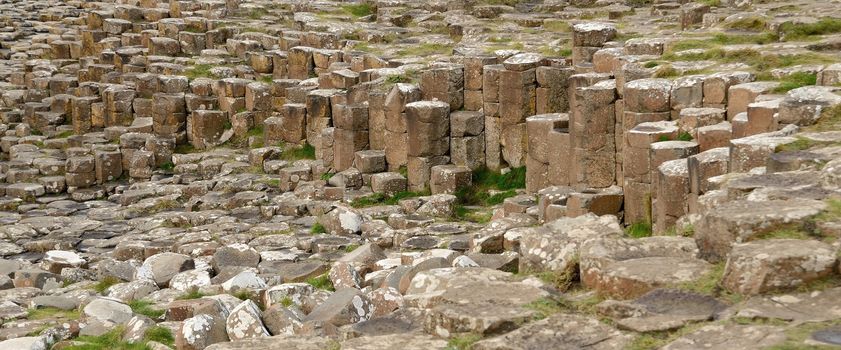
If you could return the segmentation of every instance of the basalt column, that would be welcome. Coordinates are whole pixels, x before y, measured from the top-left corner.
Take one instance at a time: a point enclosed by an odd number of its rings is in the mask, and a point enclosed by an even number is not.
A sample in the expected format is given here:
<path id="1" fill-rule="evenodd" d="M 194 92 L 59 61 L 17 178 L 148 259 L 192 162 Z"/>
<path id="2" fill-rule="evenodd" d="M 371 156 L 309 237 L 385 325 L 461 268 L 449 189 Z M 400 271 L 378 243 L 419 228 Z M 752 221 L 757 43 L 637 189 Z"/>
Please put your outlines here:
<path id="1" fill-rule="evenodd" d="M 438 165 L 443 165 L 449 163 L 448 153 L 450 144 L 449 133 L 450 129 L 449 104 L 442 101 L 419 101 L 406 104 L 406 111 L 408 170 L 408 177 L 409 189 L 413 191 L 421 191 L 426 189 L 429 184 L 431 167 Z"/>

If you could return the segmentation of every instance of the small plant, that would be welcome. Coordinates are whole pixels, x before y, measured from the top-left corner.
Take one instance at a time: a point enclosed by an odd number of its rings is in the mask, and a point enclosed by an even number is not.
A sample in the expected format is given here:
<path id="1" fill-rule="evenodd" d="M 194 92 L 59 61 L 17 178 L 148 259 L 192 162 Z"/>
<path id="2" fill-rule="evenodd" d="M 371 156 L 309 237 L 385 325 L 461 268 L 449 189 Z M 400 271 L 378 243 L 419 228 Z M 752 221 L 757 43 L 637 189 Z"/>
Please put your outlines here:
<path id="1" fill-rule="evenodd" d="M 454 209 L 453 218 L 456 220 L 476 223 L 483 224 L 489 222 L 492 217 L 492 213 L 485 211 L 481 211 L 470 209 L 462 205 L 456 205 Z"/>
<path id="2" fill-rule="evenodd" d="M 440 55 L 444 54 L 448 55 L 452 53 L 452 46 L 450 45 L 438 43 L 423 43 L 403 48 L 397 51 L 397 55 L 402 56 L 416 56 L 423 57 L 435 55 Z"/>
<path id="3" fill-rule="evenodd" d="M 421 197 L 430 195 L 429 191 L 416 192 L 410 191 L 402 191 L 390 196 L 380 193 L 375 193 L 371 195 L 354 199 L 351 203 L 351 207 L 360 208 L 382 205 L 397 205 L 401 200 L 410 198 Z"/>
<path id="4" fill-rule="evenodd" d="M 480 334 L 467 333 L 463 334 L 456 335 L 450 338 L 446 347 L 445 350 L 468 350 L 472 349 L 473 345 L 477 342 L 483 338 Z"/>
<path id="5" fill-rule="evenodd" d="M 329 181 L 335 174 L 336 173 L 325 173 L 320 176 L 321 180 L 325 181 Z"/>
<path id="6" fill-rule="evenodd" d="M 49 307 L 44 308 L 40 308 L 32 309 L 27 310 L 27 319 L 30 320 L 58 319 L 62 319 L 71 320 L 79 319 L 81 313 L 77 310 L 65 310 Z"/>
<path id="7" fill-rule="evenodd" d="M 711 270 L 699 278 L 689 282 L 685 282 L 674 286 L 679 289 L 686 290 L 701 294 L 707 295 L 726 300 L 734 304 L 739 302 L 744 298 L 739 294 L 730 292 L 723 288 L 720 283 L 724 274 L 725 267 L 725 263 L 721 262 L 713 266 Z"/>
<path id="8" fill-rule="evenodd" d="M 539 320 L 550 316 L 554 314 L 560 313 L 569 309 L 569 306 L 567 305 L 561 300 L 553 298 L 547 298 L 545 297 L 525 305 L 526 308 L 536 311 L 535 319 Z"/>
<path id="9" fill-rule="evenodd" d="M 92 287 L 97 293 L 102 294 L 110 287 L 121 282 L 118 278 L 111 276 L 105 276 Z"/>
<path id="10" fill-rule="evenodd" d="M 153 319 L 157 319 L 164 315 L 165 311 L 151 307 L 155 304 L 150 302 L 141 300 L 134 300 L 128 304 L 131 308 L 134 313 L 142 315 L 149 317 Z"/>
<path id="11" fill-rule="evenodd" d="M 342 6 L 342 9 L 347 13 L 357 18 L 372 15 L 375 11 L 374 7 L 367 3 L 360 4 L 355 4 Z"/>
<path id="12" fill-rule="evenodd" d="M 766 29 L 767 25 L 767 21 L 762 18 L 758 17 L 745 17 L 737 20 L 726 24 L 726 28 L 731 29 L 760 32 Z"/>
<path id="13" fill-rule="evenodd" d="M 306 282 L 307 283 L 318 289 L 326 290 L 331 291 L 336 291 L 327 273 L 326 273 L 319 276 L 307 279 Z"/>
<path id="14" fill-rule="evenodd" d="M 280 301 L 280 304 L 287 308 L 293 305 L 293 301 L 290 297 L 286 296 L 287 297 L 283 297 Z"/>
<path id="15" fill-rule="evenodd" d="M 158 168 L 167 172 L 173 171 L 173 170 L 175 166 L 172 162 L 168 162 L 161 164 Z"/>
<path id="16" fill-rule="evenodd" d="M 214 77 L 210 70 L 214 67 L 209 64 L 200 64 L 193 66 L 185 71 L 184 74 L 189 80 L 194 80 L 198 78 L 205 78 Z"/>
<path id="17" fill-rule="evenodd" d="M 628 226 L 625 230 L 626 235 L 633 238 L 639 238 L 650 237 L 652 234 L 652 228 L 650 223 L 646 222 L 639 222 Z"/>
<path id="18" fill-rule="evenodd" d="M 177 298 L 180 300 L 186 300 L 199 299 L 207 295 L 204 295 L 206 294 L 200 292 L 197 288 L 191 288 L 188 292 Z"/>
<path id="19" fill-rule="evenodd" d="M 346 247 L 345 246 L 345 251 L 348 253 L 352 252 L 361 246 L 357 244 L 351 244 Z"/>
<path id="20" fill-rule="evenodd" d="M 693 136 L 690 133 L 686 132 L 682 132 L 678 134 L 677 140 L 682 141 L 691 141 L 693 140 Z"/>
<path id="21" fill-rule="evenodd" d="M 57 134 L 53 137 L 58 138 L 67 138 L 74 135 L 74 132 L 70 130 L 68 130 Z"/>
<path id="22" fill-rule="evenodd" d="M 789 91 L 805 86 L 816 85 L 817 83 L 817 76 L 815 73 L 807 72 L 796 72 L 782 78 L 779 86 L 775 88 L 772 92 L 779 94 L 783 94 Z"/>
<path id="23" fill-rule="evenodd" d="M 841 33 L 841 19 L 826 17 L 815 23 L 800 23 L 796 24 L 792 23 L 784 23 L 780 28 L 781 35 L 786 41 L 807 39 L 812 36 L 825 35 L 830 34 Z"/>
<path id="24" fill-rule="evenodd" d="M 257 296 L 256 295 L 253 291 L 246 289 L 239 289 L 234 292 L 231 295 L 239 299 L 244 301 L 247 300 L 255 300 Z"/>
<path id="25" fill-rule="evenodd" d="M 290 148 L 283 151 L 281 155 L 281 159 L 289 161 L 292 161 L 304 159 L 315 159 L 315 148 L 307 142 L 306 144 L 300 147 Z"/>
<path id="26" fill-rule="evenodd" d="M 315 234 L 322 234 L 327 233 L 327 231 L 325 227 L 320 223 L 316 223 L 311 227 L 310 232 L 310 233 Z"/>
<path id="27" fill-rule="evenodd" d="M 167 328 L 160 326 L 154 326 L 146 330 L 145 335 L 145 341 L 154 341 L 174 348 L 175 339 L 171 331 Z"/>
<path id="28" fill-rule="evenodd" d="M 398 74 L 394 74 L 386 77 L 385 81 L 388 83 L 392 84 L 403 83 L 408 83 L 412 82 L 412 79 L 404 75 Z"/>
<path id="29" fill-rule="evenodd" d="M 552 285 L 560 291 L 566 291 L 570 289 L 575 281 L 579 279 L 579 260 L 578 256 L 572 257 L 564 270 L 552 271 L 545 271 L 534 273 L 534 275 L 543 281 Z"/>
<path id="30" fill-rule="evenodd" d="M 146 344 L 151 341 L 158 342 L 174 348 L 174 338 L 171 332 L 166 327 L 156 326 L 147 330 L 142 340 L 131 344 L 121 339 L 124 331 L 124 327 L 117 327 L 106 333 L 100 336 L 81 336 L 74 340 L 73 344 L 62 348 L 66 350 L 148 350 L 149 348 Z"/>

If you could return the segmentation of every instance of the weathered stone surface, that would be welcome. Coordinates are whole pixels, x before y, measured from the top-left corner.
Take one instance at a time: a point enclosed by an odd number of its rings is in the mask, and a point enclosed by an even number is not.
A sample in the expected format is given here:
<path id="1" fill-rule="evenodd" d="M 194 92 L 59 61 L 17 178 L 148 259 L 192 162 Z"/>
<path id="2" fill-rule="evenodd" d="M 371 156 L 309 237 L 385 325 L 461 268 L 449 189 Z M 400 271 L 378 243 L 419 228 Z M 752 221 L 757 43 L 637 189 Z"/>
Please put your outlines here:
<path id="1" fill-rule="evenodd" d="M 790 289 L 833 274 L 837 264 L 835 249 L 824 243 L 816 241 L 788 239 L 774 239 L 754 241 L 735 245 L 730 253 L 722 281 L 722 285 L 729 290 L 747 295 L 764 293 L 769 291 Z"/>
<path id="2" fill-rule="evenodd" d="M 710 261 L 722 261 L 726 258 L 733 244 L 747 242 L 757 239 L 764 234 L 801 225 L 803 221 L 820 213 L 827 206 L 823 202 L 807 200 L 777 200 L 758 202 L 739 200 L 720 205 L 705 213 L 696 225 L 695 237 L 701 257 Z"/>

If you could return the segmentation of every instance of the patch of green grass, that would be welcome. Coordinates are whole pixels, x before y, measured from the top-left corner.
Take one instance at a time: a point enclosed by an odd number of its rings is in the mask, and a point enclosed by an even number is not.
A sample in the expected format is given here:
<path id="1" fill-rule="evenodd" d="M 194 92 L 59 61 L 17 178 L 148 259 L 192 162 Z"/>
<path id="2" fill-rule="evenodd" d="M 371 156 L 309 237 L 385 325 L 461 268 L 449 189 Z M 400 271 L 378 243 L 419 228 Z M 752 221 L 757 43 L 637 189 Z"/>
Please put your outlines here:
<path id="1" fill-rule="evenodd" d="M 361 208 L 382 205 L 394 205 L 398 204 L 400 200 L 411 198 L 421 197 L 430 195 L 429 191 L 416 192 L 410 191 L 402 191 L 390 196 L 381 193 L 377 193 L 367 196 L 354 199 L 351 203 L 351 206 L 357 208 Z"/>
<path id="2" fill-rule="evenodd" d="M 123 327 L 117 327 L 112 330 L 100 336 L 82 336 L 76 339 L 75 340 L 76 344 L 62 348 L 66 350 L 147 350 L 150 348 L 146 345 L 146 341 L 137 342 L 132 344 L 126 342 L 122 340 Z"/>
<path id="3" fill-rule="evenodd" d="M 311 227 L 310 232 L 312 234 L 323 234 L 327 232 L 325 227 L 320 223 L 316 223 Z"/>
<path id="4" fill-rule="evenodd" d="M 449 340 L 445 349 L 446 350 L 468 350 L 472 349 L 475 343 L 482 339 L 482 335 L 471 333 L 465 333 L 452 336 Z"/>
<path id="5" fill-rule="evenodd" d="M 283 306 L 288 308 L 289 307 L 293 305 L 293 301 L 290 297 L 286 296 L 281 299 L 279 303 Z"/>
<path id="6" fill-rule="evenodd" d="M 54 138 L 67 138 L 74 135 L 74 132 L 70 130 L 66 130 L 68 131 L 64 131 L 55 135 Z"/>
<path id="7" fill-rule="evenodd" d="M 122 340 L 123 327 L 117 327 L 106 333 L 100 336 L 82 336 L 74 340 L 73 344 L 62 349 L 68 350 L 146 350 L 150 349 L 147 343 L 153 341 L 161 343 L 170 347 L 174 347 L 174 336 L 170 330 L 161 326 L 155 326 L 146 330 L 144 337 L 141 341 L 130 343 Z"/>
<path id="8" fill-rule="evenodd" d="M 388 83 L 392 84 L 403 83 L 411 83 L 412 79 L 404 75 L 400 74 L 394 74 L 386 77 L 385 81 Z"/>
<path id="9" fill-rule="evenodd" d="M 315 160 L 315 148 L 307 142 L 306 144 L 300 147 L 293 147 L 284 149 L 281 155 L 281 159 L 289 161 L 293 161 L 305 159 Z"/>
<path id="10" fill-rule="evenodd" d="M 764 233 L 757 237 L 757 239 L 810 239 L 811 235 L 807 232 L 798 228 L 784 228 Z"/>
<path id="11" fill-rule="evenodd" d="M 357 244 L 351 244 L 346 247 L 345 246 L 345 251 L 348 253 L 352 252 L 361 246 Z"/>
<path id="12" fill-rule="evenodd" d="M 508 173 L 503 174 L 489 170 L 484 168 L 474 171 L 473 176 L 473 187 L 493 188 L 504 191 L 507 190 L 525 188 L 526 171 L 525 167 L 511 169 Z"/>
<path id="13" fill-rule="evenodd" d="M 752 31 L 757 32 L 765 30 L 767 26 L 767 21 L 760 17 L 747 17 L 745 18 L 741 18 L 735 21 L 726 24 L 724 28 L 731 29 L 739 30 Z"/>
<path id="14" fill-rule="evenodd" d="M 789 152 L 806 150 L 816 146 L 818 142 L 804 137 L 796 136 L 795 135 L 796 141 L 787 143 L 776 146 L 775 152 Z"/>
<path id="15" fill-rule="evenodd" d="M 568 22 L 564 21 L 556 20 L 550 21 L 544 21 L 543 28 L 547 31 L 559 33 L 567 33 L 571 32 L 571 26 Z"/>
<path id="16" fill-rule="evenodd" d="M 362 3 L 358 4 L 345 5 L 341 8 L 347 13 L 355 17 L 363 17 L 371 15 L 375 13 L 376 8 L 367 3 Z"/>
<path id="17" fill-rule="evenodd" d="M 450 45 L 438 43 L 424 43 L 402 48 L 397 51 L 396 54 L 403 57 L 410 56 L 426 57 L 436 55 L 448 55 L 452 54 L 452 46 Z"/>
<path id="18" fill-rule="evenodd" d="M 178 297 L 177 299 L 182 300 L 186 300 L 199 299 L 207 295 L 201 292 L 196 288 L 192 288 L 186 293 Z"/>
<path id="19" fill-rule="evenodd" d="M 561 271 L 543 271 L 532 274 L 543 281 L 552 285 L 560 291 L 566 291 L 570 289 L 575 281 L 579 279 L 579 256 L 575 256 L 570 259 L 565 270 Z"/>
<path id="20" fill-rule="evenodd" d="M 175 340 L 173 334 L 168 328 L 160 326 L 154 326 L 145 331 L 145 341 L 154 341 L 166 345 L 170 347 L 174 347 Z"/>
<path id="21" fill-rule="evenodd" d="M 796 72 L 782 78 L 780 81 L 780 85 L 772 91 L 773 93 L 782 94 L 795 89 L 806 86 L 815 85 L 817 84 L 817 74 L 808 72 Z"/>
<path id="22" fill-rule="evenodd" d="M 47 308 L 27 309 L 27 319 L 30 320 L 58 319 L 74 320 L 80 318 L 80 312 L 77 310 L 64 310 L 56 308 L 46 307 Z"/>
<path id="23" fill-rule="evenodd" d="M 150 302 L 142 300 L 135 300 L 128 303 L 128 305 L 134 313 L 146 316 L 153 319 L 157 319 L 164 315 L 165 310 L 157 309 L 152 307 L 154 304 Z"/>
<path id="24" fill-rule="evenodd" d="M 735 304 L 743 300 L 743 296 L 737 293 L 730 292 L 723 288 L 720 283 L 724 274 L 725 266 L 725 262 L 721 262 L 714 265 L 710 271 L 694 281 L 686 282 L 679 284 L 673 287 L 680 289 L 711 296 L 728 301 L 732 304 Z"/>
<path id="25" fill-rule="evenodd" d="M 234 292 L 231 295 L 239 299 L 244 301 L 247 300 L 257 300 L 257 296 L 255 292 L 247 289 L 239 289 Z"/>
<path id="26" fill-rule="evenodd" d="M 168 172 L 173 170 L 175 166 L 172 162 L 167 162 L 160 165 L 159 168 L 160 169 Z"/>
<path id="27" fill-rule="evenodd" d="M 466 207 L 462 205 L 456 205 L 453 214 L 453 218 L 459 221 L 473 222 L 474 223 L 483 224 L 489 222 L 493 215 L 491 212 L 487 211 L 474 210 Z"/>
<path id="28" fill-rule="evenodd" d="M 215 66 L 208 64 L 200 64 L 193 66 L 186 70 L 183 74 L 190 80 L 194 80 L 198 78 L 207 78 L 214 77 L 210 70 Z"/>
<path id="29" fill-rule="evenodd" d="M 760 75 L 764 74 L 772 69 L 777 68 L 791 67 L 795 65 L 812 64 L 824 64 L 836 61 L 832 57 L 816 53 L 804 53 L 796 55 L 779 55 L 772 53 L 761 53 L 756 50 L 747 48 L 732 50 L 727 50 L 720 48 L 712 48 L 698 52 L 678 54 L 671 52 L 667 53 L 662 56 L 663 60 L 676 61 L 714 61 L 722 63 L 742 63 L 751 67 L 753 71 Z"/>
<path id="30" fill-rule="evenodd" d="M 118 278 L 111 276 L 106 276 L 99 281 L 92 287 L 97 293 L 102 294 L 110 287 L 121 282 Z"/>
<path id="31" fill-rule="evenodd" d="M 697 2 L 712 7 L 717 7 L 721 6 L 721 0 L 699 0 L 695 2 Z"/>
<path id="32" fill-rule="evenodd" d="M 652 234 L 652 228 L 650 222 L 637 222 L 625 228 L 625 232 L 627 236 L 634 238 L 639 238 L 650 237 Z"/>
<path id="33" fill-rule="evenodd" d="M 817 23 L 803 24 L 784 23 L 779 30 L 783 38 L 787 41 L 808 39 L 809 37 L 814 36 L 841 33 L 841 19 L 839 19 L 828 17 L 823 17 Z"/>
<path id="34" fill-rule="evenodd" d="M 311 285 L 317 289 L 319 289 L 331 291 L 335 291 L 333 284 L 329 277 L 327 273 L 316 277 L 306 279 L 306 283 Z"/>
<path id="35" fill-rule="evenodd" d="M 537 320 L 544 319 L 554 314 L 560 313 L 569 310 L 569 306 L 565 304 L 562 300 L 557 299 L 553 298 L 545 297 L 525 305 L 525 307 L 532 310 L 536 312 L 535 319 Z"/>

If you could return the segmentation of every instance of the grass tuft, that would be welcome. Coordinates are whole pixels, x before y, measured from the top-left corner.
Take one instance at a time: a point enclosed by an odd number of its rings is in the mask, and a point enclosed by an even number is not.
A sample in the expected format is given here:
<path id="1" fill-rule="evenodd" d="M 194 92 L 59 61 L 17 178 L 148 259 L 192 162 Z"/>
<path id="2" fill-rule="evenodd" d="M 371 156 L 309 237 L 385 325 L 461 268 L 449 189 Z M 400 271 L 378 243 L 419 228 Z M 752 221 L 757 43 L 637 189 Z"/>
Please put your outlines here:
<path id="1" fill-rule="evenodd" d="M 327 232 L 325 227 L 320 223 L 316 223 L 311 227 L 310 232 L 312 234 L 323 234 Z"/>
<path id="2" fill-rule="evenodd" d="M 207 295 L 201 292 L 196 288 L 193 288 L 190 290 L 176 299 L 182 300 L 186 300 L 199 299 Z"/>
<path id="3" fill-rule="evenodd" d="M 308 143 L 300 147 L 289 148 L 284 150 L 281 155 L 281 159 L 289 161 L 293 161 L 305 159 L 315 160 L 315 148 Z"/>
<path id="4" fill-rule="evenodd" d="M 382 205 L 397 205 L 401 200 L 411 198 L 421 197 L 430 195 L 429 191 L 416 192 L 410 191 L 402 191 L 390 196 L 381 193 L 377 193 L 367 196 L 354 199 L 351 203 L 351 206 L 355 208 L 361 208 Z"/>
<path id="5" fill-rule="evenodd" d="M 147 301 L 141 300 L 135 300 L 128 303 L 134 313 L 146 316 L 153 319 L 157 319 L 164 315 L 165 311 L 159 309 L 153 308 L 153 303 Z"/>
<path id="6" fill-rule="evenodd" d="M 800 24 L 786 23 L 781 26 L 779 30 L 783 37 L 786 41 L 803 40 L 813 36 L 826 35 L 830 34 L 841 33 L 841 19 L 826 17 L 819 20 L 818 22 L 809 24 Z"/>
<path id="7" fill-rule="evenodd" d="M 317 289 L 319 289 L 331 291 L 335 291 L 333 284 L 329 277 L 327 273 L 316 277 L 306 279 L 306 283 L 311 285 Z"/>
<path id="8" fill-rule="evenodd" d="M 372 5 L 365 3 L 358 4 L 346 5 L 342 6 L 342 9 L 347 13 L 357 18 L 372 15 L 376 10 Z"/>
<path id="9" fill-rule="evenodd" d="M 111 276 L 106 276 L 96 283 L 93 288 L 97 293 L 102 294 L 110 287 L 121 282 L 118 278 Z"/>
<path id="10" fill-rule="evenodd" d="M 650 223 L 646 222 L 637 222 L 625 228 L 625 232 L 627 236 L 634 238 L 639 238 L 650 237 L 652 234 L 652 228 Z"/>
<path id="11" fill-rule="evenodd" d="M 454 336 L 449 339 L 447 346 L 444 350 L 468 350 L 472 349 L 475 343 L 482 339 L 482 335 L 471 333 L 466 333 L 460 334 Z"/>
<path id="12" fill-rule="evenodd" d="M 780 81 L 780 85 L 772 91 L 773 93 L 782 94 L 795 89 L 806 86 L 815 85 L 817 84 L 817 74 L 808 72 L 796 72 L 782 78 Z"/>

